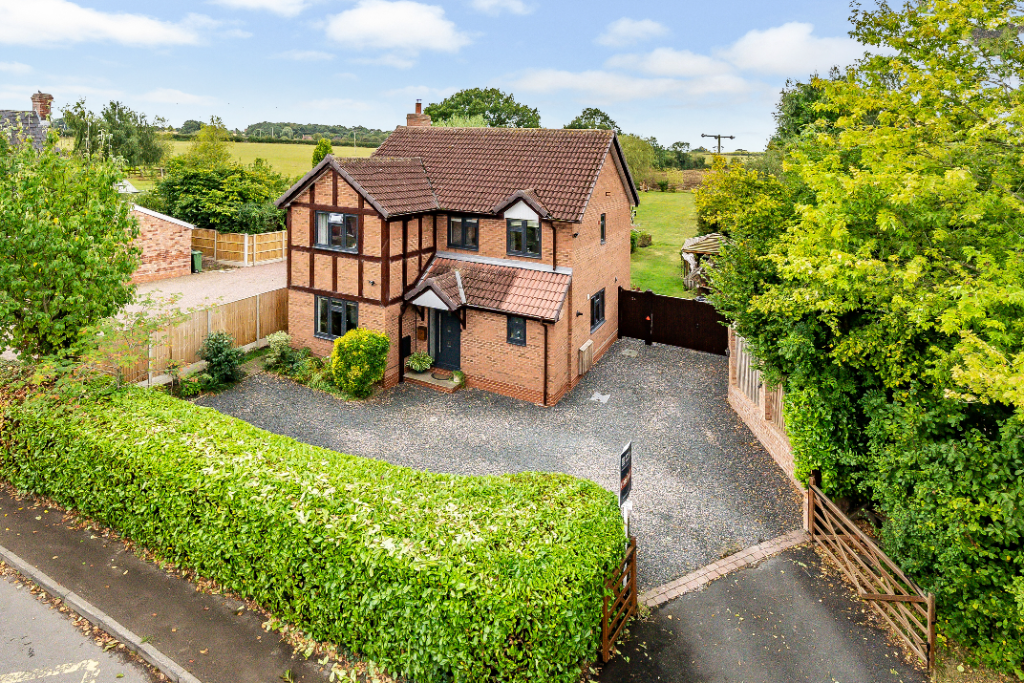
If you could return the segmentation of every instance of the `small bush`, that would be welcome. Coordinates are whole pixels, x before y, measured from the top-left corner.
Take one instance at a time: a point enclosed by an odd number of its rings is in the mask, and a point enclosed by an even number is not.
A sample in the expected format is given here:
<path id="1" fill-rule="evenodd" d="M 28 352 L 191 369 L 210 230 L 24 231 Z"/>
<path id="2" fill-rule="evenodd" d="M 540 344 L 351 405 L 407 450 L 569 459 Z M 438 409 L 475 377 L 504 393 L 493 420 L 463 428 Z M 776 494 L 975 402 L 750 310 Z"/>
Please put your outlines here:
<path id="1" fill-rule="evenodd" d="M 416 372 L 424 372 L 430 369 L 434 362 L 432 357 L 426 353 L 418 352 L 420 353 L 414 353 L 406 358 L 406 367 Z"/>
<path id="2" fill-rule="evenodd" d="M 638 249 L 640 232 L 636 230 L 631 230 L 630 237 L 630 250 L 632 254 Z"/>
<path id="3" fill-rule="evenodd" d="M 657 180 L 657 186 L 661 192 L 668 192 L 669 190 L 670 184 L 668 180 Z"/>
<path id="4" fill-rule="evenodd" d="M 386 369 L 390 340 L 385 334 L 357 327 L 336 340 L 331 357 L 331 367 L 336 385 L 351 396 L 358 398 L 366 398 L 372 391 L 372 386 L 383 378 Z"/>
<path id="5" fill-rule="evenodd" d="M 234 347 L 234 341 L 231 335 L 224 332 L 214 332 L 207 336 L 199 352 L 199 357 L 207 363 L 206 374 L 210 376 L 212 385 L 221 386 L 235 381 L 240 377 L 238 368 L 244 355 L 242 350 Z"/>
<path id="6" fill-rule="evenodd" d="M 461 386 L 465 386 L 465 374 L 461 371 L 453 371 L 453 379 L 457 385 Z"/>
<path id="7" fill-rule="evenodd" d="M 291 348 L 292 338 L 289 334 L 283 331 L 278 331 L 267 336 L 267 340 L 270 351 L 264 360 L 264 367 L 271 370 L 288 368 L 297 352 Z"/>
<path id="8" fill-rule="evenodd" d="M 391 673 L 421 683 L 516 682 L 577 683 L 583 663 L 597 654 L 605 578 L 621 557 L 625 541 L 615 496 L 591 482 L 560 474 L 540 473 L 471 477 L 429 473 L 309 446 L 160 393 L 136 388 L 67 400 L 46 396 L 6 404 L 0 384 L 0 477 L 95 519 L 179 566 L 189 568 L 302 628 L 311 638 L 333 642 L 380 664 Z"/>
<path id="9" fill-rule="evenodd" d="M 637 246 L 641 248 L 645 248 L 651 246 L 653 243 L 653 237 L 650 233 L 644 232 L 640 232 L 638 235 L 638 242 Z"/>

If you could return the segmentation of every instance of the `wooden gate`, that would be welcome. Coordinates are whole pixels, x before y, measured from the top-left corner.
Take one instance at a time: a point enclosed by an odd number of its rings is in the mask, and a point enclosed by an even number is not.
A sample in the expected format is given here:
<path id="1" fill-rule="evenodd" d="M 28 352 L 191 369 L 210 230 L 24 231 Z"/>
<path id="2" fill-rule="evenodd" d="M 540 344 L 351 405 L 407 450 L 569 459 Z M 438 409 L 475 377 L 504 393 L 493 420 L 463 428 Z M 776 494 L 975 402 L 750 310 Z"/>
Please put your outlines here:
<path id="1" fill-rule="evenodd" d="M 697 300 L 658 295 L 649 290 L 645 292 L 624 289 L 620 287 L 618 304 L 619 320 L 619 337 L 630 337 L 644 340 L 647 344 L 656 343 L 678 346 L 726 356 L 728 347 L 728 330 L 725 319 L 710 304 Z"/>
<path id="2" fill-rule="evenodd" d="M 615 651 L 615 645 L 627 623 L 638 611 L 637 569 L 636 560 L 636 538 L 630 536 L 626 554 L 618 567 L 606 581 L 606 589 L 612 593 L 605 595 L 602 616 L 601 651 L 602 660 L 608 663 Z"/>
<path id="3" fill-rule="evenodd" d="M 892 629 L 928 667 L 929 671 L 934 670 L 936 637 L 935 624 L 935 601 L 933 593 L 926 594 L 900 570 L 898 566 L 826 496 L 820 490 L 820 473 L 814 472 L 807 493 L 808 531 L 813 541 L 833 560 L 856 587 L 860 598 L 866 601 L 888 624 Z"/>

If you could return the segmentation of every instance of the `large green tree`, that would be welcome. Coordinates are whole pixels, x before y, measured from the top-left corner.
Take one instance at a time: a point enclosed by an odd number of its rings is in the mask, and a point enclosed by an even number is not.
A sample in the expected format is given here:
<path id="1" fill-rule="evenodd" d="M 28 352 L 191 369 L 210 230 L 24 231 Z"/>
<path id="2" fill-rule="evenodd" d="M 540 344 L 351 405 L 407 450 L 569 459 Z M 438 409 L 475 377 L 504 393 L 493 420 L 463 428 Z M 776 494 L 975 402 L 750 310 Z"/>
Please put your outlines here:
<path id="1" fill-rule="evenodd" d="M 540 128 L 540 116 L 538 110 L 517 102 L 512 94 L 507 94 L 496 88 L 483 89 L 475 88 L 460 91 L 437 103 L 429 104 L 423 111 L 435 121 L 444 121 L 456 116 L 471 117 L 482 115 L 490 127 Z"/>
<path id="2" fill-rule="evenodd" d="M 620 134 L 622 132 L 618 125 L 608 114 L 601 110 L 596 108 L 586 108 L 565 127 L 567 129 L 606 129 L 613 130 Z"/>
<path id="3" fill-rule="evenodd" d="M 714 200 L 719 220 L 732 238 L 714 270 L 715 300 L 760 357 L 768 380 L 786 386 L 786 422 L 801 476 L 819 467 L 831 492 L 873 505 L 881 514 L 884 547 L 923 585 L 937 594 L 942 632 L 975 648 L 977 658 L 1024 676 L 1024 325 L 1024 131 L 1022 15 L 1017 2 L 998 0 L 917 0 L 901 7 L 854 12 L 854 36 L 876 50 L 841 78 L 815 81 L 814 120 L 830 123 L 808 130 L 810 114 L 784 149 L 786 172 L 775 181 L 740 176 L 741 169 L 721 168 L 706 192 L 736 186 L 732 199 Z M 750 190 L 758 183 L 782 185 L 773 196 Z"/>
<path id="4" fill-rule="evenodd" d="M 80 100 L 74 104 L 63 109 L 63 128 L 74 138 L 74 149 L 76 153 L 104 156 L 123 159 L 129 166 L 151 165 L 160 162 L 168 152 L 168 146 L 158 134 L 167 123 L 160 117 L 151 120 L 144 114 L 135 112 L 121 103 L 114 101 L 109 102 L 98 116 L 86 109 L 85 100 Z"/>
<path id="5" fill-rule="evenodd" d="M 41 153 L 30 145 L 12 146 L 0 135 L 0 347 L 14 347 L 24 356 L 42 356 L 70 352 L 78 345 L 81 330 L 119 311 L 132 297 L 134 289 L 130 281 L 138 263 L 139 250 L 132 244 L 138 233 L 138 223 L 130 213 L 131 205 L 119 195 L 114 185 L 125 178 L 116 163 L 94 156 L 70 156 L 59 153 L 56 135 L 51 133 Z"/>

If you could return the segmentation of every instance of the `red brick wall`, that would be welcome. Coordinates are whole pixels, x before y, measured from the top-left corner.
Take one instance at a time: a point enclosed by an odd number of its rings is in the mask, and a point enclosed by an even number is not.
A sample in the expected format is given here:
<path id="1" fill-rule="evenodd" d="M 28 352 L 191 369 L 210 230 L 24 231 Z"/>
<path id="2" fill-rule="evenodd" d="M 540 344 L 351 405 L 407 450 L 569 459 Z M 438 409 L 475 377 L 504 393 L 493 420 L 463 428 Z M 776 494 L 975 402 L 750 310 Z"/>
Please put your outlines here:
<path id="1" fill-rule="evenodd" d="M 133 215 L 139 220 L 140 233 L 134 244 L 142 250 L 140 266 L 133 275 L 132 282 L 137 284 L 187 275 L 191 273 L 191 229 L 173 222 L 160 219 L 138 211 L 133 211 Z"/>

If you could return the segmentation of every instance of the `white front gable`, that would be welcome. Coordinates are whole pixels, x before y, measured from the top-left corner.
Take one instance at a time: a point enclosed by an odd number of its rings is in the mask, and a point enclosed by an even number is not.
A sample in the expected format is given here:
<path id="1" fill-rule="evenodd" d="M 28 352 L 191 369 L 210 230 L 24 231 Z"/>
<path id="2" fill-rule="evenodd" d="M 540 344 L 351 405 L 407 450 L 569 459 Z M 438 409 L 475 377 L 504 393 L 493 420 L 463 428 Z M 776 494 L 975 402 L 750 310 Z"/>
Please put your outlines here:
<path id="1" fill-rule="evenodd" d="M 521 219 L 535 221 L 539 221 L 539 215 L 523 201 L 519 200 L 505 211 L 503 215 L 504 219 Z"/>

